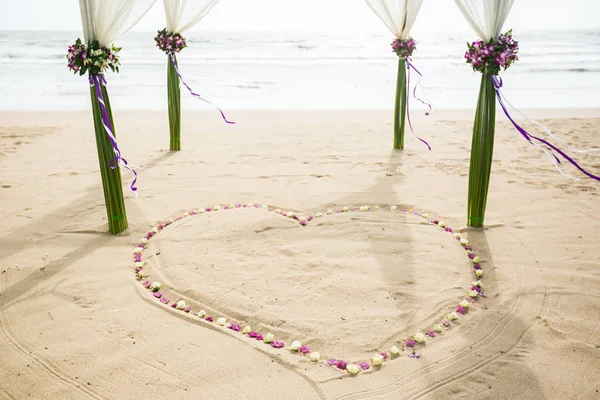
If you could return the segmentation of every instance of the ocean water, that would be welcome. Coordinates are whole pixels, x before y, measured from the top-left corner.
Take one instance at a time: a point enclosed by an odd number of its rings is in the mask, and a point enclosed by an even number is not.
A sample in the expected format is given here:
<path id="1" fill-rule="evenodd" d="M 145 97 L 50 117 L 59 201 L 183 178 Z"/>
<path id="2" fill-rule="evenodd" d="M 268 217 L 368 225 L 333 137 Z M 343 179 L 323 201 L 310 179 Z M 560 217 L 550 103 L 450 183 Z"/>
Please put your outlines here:
<path id="1" fill-rule="evenodd" d="M 389 35 L 318 34 L 311 32 L 193 32 L 187 35 L 188 47 L 179 56 L 181 73 L 192 88 L 224 109 L 389 109 L 393 107 L 397 58 L 391 51 Z M 555 108 L 600 107 L 600 30 L 561 32 L 513 32 L 521 46 L 520 61 L 503 74 L 505 93 L 513 105 L 523 108 Z M 80 36 L 81 32 L 48 32 L 0 31 L 0 110 L 64 110 L 89 108 L 89 94 L 86 77 L 75 76 L 67 69 L 65 55 L 67 46 Z M 480 77 L 463 60 L 467 41 L 476 37 L 450 33 L 442 36 L 420 37 L 412 62 L 425 75 L 420 84 L 435 109 L 473 108 L 476 103 Z M 121 74 L 107 74 L 111 102 L 115 109 L 164 109 L 166 105 L 166 56 L 153 46 L 154 33 L 132 32 L 117 41 L 117 45 L 123 47 Z M 182 108 L 187 109 L 206 109 L 210 107 L 182 91 Z M 415 101 L 414 108 L 424 108 Z"/>

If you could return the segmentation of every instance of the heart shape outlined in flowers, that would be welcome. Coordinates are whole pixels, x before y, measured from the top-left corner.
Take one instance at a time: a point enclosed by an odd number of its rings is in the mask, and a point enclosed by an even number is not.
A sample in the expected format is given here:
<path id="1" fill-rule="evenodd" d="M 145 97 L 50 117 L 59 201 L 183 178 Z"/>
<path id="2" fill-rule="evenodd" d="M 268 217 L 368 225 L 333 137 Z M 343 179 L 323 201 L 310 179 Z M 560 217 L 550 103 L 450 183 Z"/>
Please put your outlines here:
<path id="1" fill-rule="evenodd" d="M 453 322 L 466 313 L 471 305 L 479 298 L 484 297 L 481 280 L 483 273 L 479 257 L 474 253 L 467 240 L 463 239 L 459 233 L 454 233 L 452 228 L 446 226 L 444 222 L 431 218 L 426 214 L 404 209 L 400 211 L 397 206 L 380 207 L 376 206 L 344 207 L 340 209 L 329 209 L 325 213 L 319 212 L 312 216 L 303 217 L 293 212 L 286 212 L 277 208 L 252 203 L 244 204 L 217 205 L 211 208 L 202 208 L 191 210 L 165 222 L 152 227 L 134 248 L 134 265 L 137 278 L 156 300 L 165 307 L 170 306 L 173 310 L 198 316 L 204 323 L 216 325 L 222 329 L 245 336 L 250 340 L 256 340 L 262 342 L 276 350 L 283 349 L 305 356 L 311 361 L 317 363 L 324 363 L 352 375 L 381 365 L 388 360 L 400 356 L 403 351 L 408 351 L 409 358 L 418 358 L 422 355 L 418 351 L 424 344 L 452 326 Z M 207 314 L 205 310 L 194 310 L 181 299 L 174 301 L 168 298 L 159 281 L 152 281 L 144 271 L 145 263 L 143 255 L 151 239 L 168 227 L 183 219 L 218 212 L 222 212 L 235 209 L 261 209 L 270 214 L 294 220 L 301 226 L 307 226 L 314 220 L 341 213 L 370 212 L 381 212 L 405 214 L 440 228 L 461 245 L 473 266 L 473 272 L 478 279 L 470 284 L 470 289 L 453 310 L 443 316 L 441 322 L 398 343 L 383 351 L 377 352 L 367 361 L 347 362 L 338 358 L 326 358 L 304 345 L 298 340 L 294 340 L 288 345 L 284 342 L 276 339 L 273 334 L 254 331 L 250 326 L 237 322 L 229 322 L 223 317 L 217 318 Z"/>

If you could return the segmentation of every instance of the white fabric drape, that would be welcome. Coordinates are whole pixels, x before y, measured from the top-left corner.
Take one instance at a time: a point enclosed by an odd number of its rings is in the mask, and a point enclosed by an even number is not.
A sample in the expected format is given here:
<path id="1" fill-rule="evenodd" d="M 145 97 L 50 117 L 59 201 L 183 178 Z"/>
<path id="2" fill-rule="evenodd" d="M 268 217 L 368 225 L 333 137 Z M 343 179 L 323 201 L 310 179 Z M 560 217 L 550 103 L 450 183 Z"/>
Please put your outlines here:
<path id="1" fill-rule="evenodd" d="M 101 46 L 109 46 L 118 38 L 131 29 L 147 12 L 157 0 L 79 0 L 84 36 L 86 42 L 90 40 L 98 40 Z"/>
<path id="2" fill-rule="evenodd" d="M 476 33 L 483 41 L 488 42 L 493 39 L 497 39 L 514 3 L 514 0 L 455 0 L 455 2 L 470 25 Z"/>
<path id="3" fill-rule="evenodd" d="M 396 38 L 404 40 L 408 38 L 411 29 L 420 10 L 423 0 L 365 0 L 367 4 L 381 20 L 390 31 L 394 34 Z"/>
<path id="4" fill-rule="evenodd" d="M 173 33 L 181 33 L 191 28 L 202 20 L 219 1 L 220 0 L 163 0 L 167 23 L 167 31 Z"/>

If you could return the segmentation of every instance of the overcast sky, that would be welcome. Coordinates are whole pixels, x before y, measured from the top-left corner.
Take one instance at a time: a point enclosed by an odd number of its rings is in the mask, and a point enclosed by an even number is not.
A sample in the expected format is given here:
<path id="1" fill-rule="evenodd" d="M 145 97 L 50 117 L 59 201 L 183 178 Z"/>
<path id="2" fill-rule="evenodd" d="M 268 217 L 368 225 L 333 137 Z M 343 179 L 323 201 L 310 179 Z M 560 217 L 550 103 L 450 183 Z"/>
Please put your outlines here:
<path id="1" fill-rule="evenodd" d="M 382 32 L 386 30 L 362 0 L 222 0 L 202 22 L 192 30 L 307 30 L 329 32 Z M 600 0 L 517 0 L 505 28 L 513 27 L 517 30 L 532 30 L 579 28 L 600 28 Z M 81 31 L 78 0 L 0 0 L 0 30 L 20 29 L 29 30 L 58 30 Z M 469 29 L 452 0 L 424 0 L 423 8 L 414 28 L 414 34 L 430 31 L 439 33 L 445 30 Z M 161 0 L 160 0 L 134 30 L 151 31 L 164 27 L 165 23 Z"/>

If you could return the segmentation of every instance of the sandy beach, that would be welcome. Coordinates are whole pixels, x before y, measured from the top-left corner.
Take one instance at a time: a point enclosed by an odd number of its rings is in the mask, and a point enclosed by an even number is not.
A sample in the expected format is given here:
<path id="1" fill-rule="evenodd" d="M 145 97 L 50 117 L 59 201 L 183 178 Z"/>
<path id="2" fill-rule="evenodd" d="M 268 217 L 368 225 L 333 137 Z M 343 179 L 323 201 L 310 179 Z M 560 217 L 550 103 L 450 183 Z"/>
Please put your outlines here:
<path id="1" fill-rule="evenodd" d="M 587 178 L 572 182 L 558 173 L 544 155 L 531 146 L 499 114 L 485 229 L 465 228 L 470 143 L 473 112 L 444 110 L 428 116 L 413 114 L 414 127 L 434 148 L 430 152 L 408 132 L 405 151 L 393 151 L 392 111 L 229 111 L 237 126 L 224 125 L 215 112 L 183 112 L 182 152 L 168 152 L 168 121 L 166 112 L 115 110 L 116 132 L 124 157 L 139 168 L 139 199 L 124 187 L 130 227 L 120 235 L 108 235 L 91 112 L 0 112 L 0 218 L 6 228 L 0 235 L 0 399 L 600 399 L 600 185 Z M 448 329 L 419 348 L 421 358 L 408 358 L 406 352 L 354 377 L 322 362 L 334 356 L 352 361 L 364 360 L 439 322 L 469 290 L 474 275 L 462 248 L 440 230 L 413 216 L 387 213 L 356 213 L 328 216 L 303 227 L 291 220 L 253 210 L 232 210 L 186 219 L 166 229 L 149 244 L 148 274 L 161 281 L 172 300 L 181 298 L 194 308 L 271 333 L 287 344 L 298 339 L 323 355 L 320 364 L 286 350 L 279 350 L 161 304 L 135 278 L 132 249 L 152 226 L 194 208 L 253 202 L 306 216 L 346 206 L 376 205 L 416 210 L 444 221 L 465 237 L 483 260 L 485 297 Z M 550 110 L 527 112 L 578 148 L 599 147 L 600 109 Z M 591 172 L 600 173 L 599 153 L 575 155 Z M 566 165 L 565 171 L 580 178 L 577 171 Z M 124 184 L 132 177 L 123 170 Z"/>

